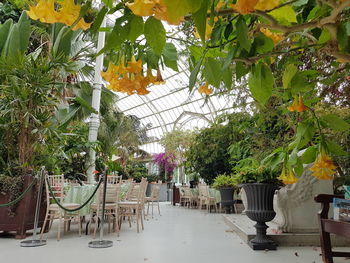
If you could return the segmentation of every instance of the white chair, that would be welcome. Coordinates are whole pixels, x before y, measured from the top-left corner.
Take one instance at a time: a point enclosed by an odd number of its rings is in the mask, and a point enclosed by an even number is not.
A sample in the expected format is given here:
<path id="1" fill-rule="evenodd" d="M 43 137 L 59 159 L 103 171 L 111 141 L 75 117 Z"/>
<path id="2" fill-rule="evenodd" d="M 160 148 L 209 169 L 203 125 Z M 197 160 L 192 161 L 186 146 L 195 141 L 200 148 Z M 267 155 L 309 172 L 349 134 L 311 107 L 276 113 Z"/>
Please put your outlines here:
<path id="1" fill-rule="evenodd" d="M 208 212 L 210 212 L 210 209 L 213 205 L 215 209 L 215 212 L 217 212 L 217 207 L 215 198 L 210 196 L 209 191 L 209 186 L 208 186 L 205 184 L 200 184 L 198 185 L 199 195 L 198 197 L 199 201 L 199 209 L 202 209 L 203 205 L 206 206 Z"/>
<path id="2" fill-rule="evenodd" d="M 161 182 L 152 185 L 152 191 L 150 196 L 149 197 L 145 197 L 145 202 L 147 202 L 147 216 L 149 213 L 149 209 L 150 203 L 152 208 L 151 207 L 152 219 L 153 217 L 153 209 L 154 203 L 156 203 L 158 208 L 159 215 L 161 215 L 160 210 L 159 201 L 160 191 L 162 183 Z"/>
<path id="3" fill-rule="evenodd" d="M 120 197 L 120 184 L 107 184 L 105 204 L 105 216 L 108 222 L 108 232 L 111 232 L 111 221 L 113 224 L 113 230 L 119 233 L 119 229 L 117 219 L 118 221 L 118 213 L 119 207 L 118 205 Z M 103 195 L 103 183 L 97 191 L 97 197 L 96 202 L 92 203 L 90 207 L 90 220 L 95 219 L 94 229 L 93 234 L 93 238 L 95 238 L 98 225 L 99 216 L 102 215 Z"/>
<path id="4" fill-rule="evenodd" d="M 51 196 L 49 187 L 51 187 L 53 195 L 62 206 L 68 209 L 73 209 L 78 208 L 81 204 L 73 203 L 64 203 L 64 189 L 65 181 L 63 175 L 45 175 L 45 183 L 47 199 L 47 208 L 44 223 L 41 232 L 41 240 L 47 223 L 50 222 L 50 229 L 54 219 L 59 219 L 57 238 L 58 242 L 60 240 L 61 230 L 61 226 L 62 220 L 64 223 L 64 233 L 67 228 L 67 222 L 71 222 L 72 219 L 77 218 L 78 220 L 78 228 L 79 236 L 81 236 L 81 219 L 79 210 L 75 212 L 68 212 L 59 207 L 58 204 L 53 202 L 53 196 Z"/>
<path id="5" fill-rule="evenodd" d="M 136 185 L 139 187 L 134 186 L 134 194 L 137 188 L 137 192 L 136 198 L 135 200 L 133 196 L 128 196 L 132 199 L 130 200 L 120 201 L 119 204 L 120 211 L 119 216 L 119 229 L 121 228 L 122 220 L 122 219 L 127 217 L 129 222 L 129 226 L 131 227 L 131 219 L 135 216 L 136 223 L 137 227 L 137 231 L 139 234 L 139 226 L 141 222 L 142 231 L 144 229 L 143 218 L 144 209 L 145 195 L 148 183 L 146 178 L 142 178 L 142 179 L 139 185 Z"/>

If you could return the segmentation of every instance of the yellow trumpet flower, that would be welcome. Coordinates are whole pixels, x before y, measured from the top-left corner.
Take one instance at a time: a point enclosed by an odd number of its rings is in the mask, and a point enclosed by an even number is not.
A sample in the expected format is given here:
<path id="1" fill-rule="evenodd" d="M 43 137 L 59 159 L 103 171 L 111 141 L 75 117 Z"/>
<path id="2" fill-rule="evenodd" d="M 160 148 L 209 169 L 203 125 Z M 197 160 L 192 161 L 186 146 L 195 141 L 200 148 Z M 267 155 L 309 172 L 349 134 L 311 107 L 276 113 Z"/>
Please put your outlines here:
<path id="1" fill-rule="evenodd" d="M 294 97 L 294 100 L 292 105 L 286 108 L 288 109 L 288 110 L 292 112 L 294 111 L 298 112 L 302 112 L 310 109 L 306 106 L 304 104 L 302 96 L 299 95 L 299 97 L 297 96 Z"/>
<path id="2" fill-rule="evenodd" d="M 330 156 L 328 156 L 326 152 L 322 149 L 312 167 L 308 168 L 313 172 L 312 175 L 319 179 L 324 180 L 331 180 L 335 177 L 332 176 L 336 173 L 336 167 L 333 162 Z"/>
<path id="3" fill-rule="evenodd" d="M 283 168 L 281 175 L 277 178 L 280 180 L 285 184 L 291 184 L 295 183 L 300 179 L 296 177 L 292 169 L 290 168 L 287 169 L 287 172 L 285 168 Z"/>
<path id="4" fill-rule="evenodd" d="M 55 23 L 57 22 L 59 17 L 59 13 L 56 11 L 54 6 L 55 4 L 55 0 L 40 0 L 37 4 L 36 6 L 29 6 L 29 11 L 26 11 L 29 17 L 34 20 L 39 20 L 44 23 Z"/>
<path id="5" fill-rule="evenodd" d="M 198 92 L 202 94 L 209 95 L 213 93 L 213 89 L 211 88 L 209 88 L 209 84 L 206 82 L 205 84 L 201 86 L 198 90 Z"/>
<path id="6" fill-rule="evenodd" d="M 126 4 L 131 11 L 136 15 L 141 16 L 149 16 L 153 15 L 153 9 L 156 3 L 154 0 L 134 0 L 134 2 L 132 3 L 128 3 Z"/>
<path id="7" fill-rule="evenodd" d="M 265 28 L 261 28 L 260 30 L 263 34 L 272 39 L 275 45 L 284 39 L 284 38 L 283 34 L 279 33 L 274 33 L 269 30 L 270 29 Z"/>

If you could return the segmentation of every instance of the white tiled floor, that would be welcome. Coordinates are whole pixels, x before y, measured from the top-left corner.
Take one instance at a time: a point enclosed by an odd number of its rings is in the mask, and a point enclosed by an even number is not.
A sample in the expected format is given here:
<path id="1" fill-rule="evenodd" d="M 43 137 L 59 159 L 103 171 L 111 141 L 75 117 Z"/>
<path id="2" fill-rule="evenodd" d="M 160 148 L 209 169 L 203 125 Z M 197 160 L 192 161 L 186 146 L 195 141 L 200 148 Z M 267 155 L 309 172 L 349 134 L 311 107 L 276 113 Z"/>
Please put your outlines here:
<path id="1" fill-rule="evenodd" d="M 82 262 L 87 263 L 91 262 L 98 263 L 102 262 L 135 263 L 141 262 L 158 263 L 224 263 L 228 262 L 249 263 L 321 263 L 320 250 L 310 247 L 282 247 L 275 251 L 259 252 L 253 251 L 233 233 L 229 231 L 227 226 L 224 222 L 221 214 L 207 214 L 206 212 L 179 207 L 174 207 L 169 204 L 161 204 L 162 216 L 157 215 L 154 219 L 150 219 L 145 222 L 145 230 L 137 235 L 135 228 L 130 229 L 127 224 L 123 225 L 122 231 L 119 238 L 114 234 L 107 235 L 106 239 L 114 241 L 114 247 L 105 249 L 90 249 L 87 245 L 91 239 L 90 235 L 79 237 L 74 229 L 57 242 L 55 225 L 46 238 L 48 243 L 45 247 L 31 248 L 20 248 L 18 240 L 10 238 L 0 238 L 0 263 L 11 263 L 24 262 L 29 263 Z M 334 262 L 349 262 L 349 260 L 338 259 Z"/>

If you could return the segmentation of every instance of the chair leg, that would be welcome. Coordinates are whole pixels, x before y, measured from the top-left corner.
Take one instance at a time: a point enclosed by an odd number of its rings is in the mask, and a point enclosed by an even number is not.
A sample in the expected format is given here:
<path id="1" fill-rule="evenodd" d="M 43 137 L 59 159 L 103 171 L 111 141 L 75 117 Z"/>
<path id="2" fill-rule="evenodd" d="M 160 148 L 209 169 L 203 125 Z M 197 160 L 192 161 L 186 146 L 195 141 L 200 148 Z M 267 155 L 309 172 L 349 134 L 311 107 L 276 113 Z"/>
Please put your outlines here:
<path id="1" fill-rule="evenodd" d="M 57 240 L 60 241 L 61 229 L 62 219 L 62 215 L 60 211 L 59 217 L 58 232 L 57 236 Z"/>
<path id="2" fill-rule="evenodd" d="M 143 231 L 144 229 L 144 225 L 142 215 L 141 217 L 141 225 Z"/>
<path id="3" fill-rule="evenodd" d="M 147 205 L 147 215 L 149 215 L 149 210 L 150 202 L 148 200 Z"/>
<path id="4" fill-rule="evenodd" d="M 151 203 L 152 209 L 152 217 L 153 219 L 154 209 L 154 204 L 152 199 Z"/>
<path id="5" fill-rule="evenodd" d="M 82 223 L 80 215 L 80 212 L 78 212 L 78 229 L 79 237 L 81 237 L 81 233 Z"/>
<path id="6" fill-rule="evenodd" d="M 139 233 L 139 212 L 137 208 L 136 215 L 136 219 L 137 229 L 137 233 Z"/>
<path id="7" fill-rule="evenodd" d="M 159 202 L 158 200 L 157 203 L 159 215 L 161 215 L 160 211 L 160 207 Z"/>

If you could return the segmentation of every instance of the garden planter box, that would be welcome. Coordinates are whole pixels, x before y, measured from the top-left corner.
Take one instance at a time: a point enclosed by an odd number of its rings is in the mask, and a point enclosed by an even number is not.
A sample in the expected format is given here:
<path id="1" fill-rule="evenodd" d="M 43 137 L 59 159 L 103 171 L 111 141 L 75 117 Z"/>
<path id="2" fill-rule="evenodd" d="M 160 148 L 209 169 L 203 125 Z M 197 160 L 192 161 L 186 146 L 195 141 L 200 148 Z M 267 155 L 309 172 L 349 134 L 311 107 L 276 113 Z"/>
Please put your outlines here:
<path id="1" fill-rule="evenodd" d="M 19 202 L 16 207 L 14 216 L 9 215 L 8 207 L 0 207 L 0 231 L 8 232 L 15 231 L 17 239 L 24 239 L 26 236 L 26 231 L 34 228 L 34 220 L 38 189 L 37 190 L 37 186 L 33 186 L 20 202 Z M 43 193 L 39 218 L 38 227 L 42 227 L 44 221 L 46 210 L 46 198 L 45 193 Z M 29 186 L 34 179 L 32 176 L 24 176 L 24 190 Z M 0 205 L 8 202 L 7 196 L 0 194 Z"/>

